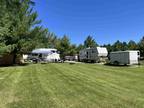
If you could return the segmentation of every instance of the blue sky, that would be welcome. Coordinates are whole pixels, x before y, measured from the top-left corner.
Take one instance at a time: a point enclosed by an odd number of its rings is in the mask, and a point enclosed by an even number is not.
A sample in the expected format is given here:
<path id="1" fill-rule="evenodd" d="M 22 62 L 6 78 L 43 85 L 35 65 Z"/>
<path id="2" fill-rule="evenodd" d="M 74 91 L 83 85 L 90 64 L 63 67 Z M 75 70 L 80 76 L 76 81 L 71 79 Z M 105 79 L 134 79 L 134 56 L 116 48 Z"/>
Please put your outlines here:
<path id="1" fill-rule="evenodd" d="M 57 35 L 61 37 L 65 34 L 69 36 L 71 40 L 72 43 L 76 44 L 83 43 L 83 42 L 88 35 L 92 35 L 98 44 L 102 45 L 103 44 L 113 43 L 117 40 L 124 41 L 135 40 L 137 43 L 143 35 L 144 37 L 144 0 L 35 0 L 36 4 L 34 8 L 38 13 L 39 17 L 37 18 L 42 20 L 41 24 L 49 29 L 49 31 L 53 32 Z"/>

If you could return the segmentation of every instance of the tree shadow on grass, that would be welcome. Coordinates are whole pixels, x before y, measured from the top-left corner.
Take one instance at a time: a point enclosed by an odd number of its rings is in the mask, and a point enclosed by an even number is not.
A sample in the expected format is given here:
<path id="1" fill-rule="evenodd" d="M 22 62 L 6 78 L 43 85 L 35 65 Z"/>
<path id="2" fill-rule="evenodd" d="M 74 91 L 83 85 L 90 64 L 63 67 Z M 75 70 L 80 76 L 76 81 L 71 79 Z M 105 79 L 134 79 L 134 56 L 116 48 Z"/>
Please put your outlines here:
<path id="1" fill-rule="evenodd" d="M 4 65 L 0 65 L 0 68 L 9 67 L 16 67 L 23 66 L 27 66 L 31 64 L 29 63 L 24 63 L 22 64 L 16 64 Z"/>
<path id="2" fill-rule="evenodd" d="M 104 64 L 105 66 L 118 67 L 136 67 L 143 66 L 143 65 L 139 63 L 139 64 L 130 65 L 126 65 L 122 64 L 116 65 L 108 63 Z"/>
<path id="3" fill-rule="evenodd" d="M 117 67 L 130 67 L 132 65 L 124 65 L 120 64 L 118 65 L 107 63 L 103 64 L 106 66 Z"/>

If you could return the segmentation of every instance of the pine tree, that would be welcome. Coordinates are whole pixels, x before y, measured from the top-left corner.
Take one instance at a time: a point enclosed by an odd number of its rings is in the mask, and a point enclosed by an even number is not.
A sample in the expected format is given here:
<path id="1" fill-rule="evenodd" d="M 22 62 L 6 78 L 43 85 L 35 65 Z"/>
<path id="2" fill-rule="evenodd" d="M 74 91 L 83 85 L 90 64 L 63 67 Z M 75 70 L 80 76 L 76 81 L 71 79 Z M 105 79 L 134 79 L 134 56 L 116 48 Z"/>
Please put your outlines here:
<path id="1" fill-rule="evenodd" d="M 0 43 L 1 41 L 0 50 L 1 54 L 10 53 L 12 53 L 14 56 L 14 63 L 17 55 L 21 55 L 23 53 L 29 52 L 29 51 L 38 46 L 45 46 L 41 43 L 45 41 L 45 37 L 48 31 L 45 29 L 41 27 L 35 26 L 41 22 L 42 21 L 37 20 L 37 12 L 34 12 L 32 6 L 35 3 L 30 0 L 1 0 L 0 3 L 0 11 L 1 9 L 0 18 Z"/>
<path id="2" fill-rule="evenodd" d="M 84 42 L 84 47 L 86 48 L 91 47 L 89 48 L 93 48 L 97 46 L 98 46 L 98 45 L 95 40 L 94 40 L 92 36 L 88 35 L 90 36 L 87 36 L 86 40 Z"/>

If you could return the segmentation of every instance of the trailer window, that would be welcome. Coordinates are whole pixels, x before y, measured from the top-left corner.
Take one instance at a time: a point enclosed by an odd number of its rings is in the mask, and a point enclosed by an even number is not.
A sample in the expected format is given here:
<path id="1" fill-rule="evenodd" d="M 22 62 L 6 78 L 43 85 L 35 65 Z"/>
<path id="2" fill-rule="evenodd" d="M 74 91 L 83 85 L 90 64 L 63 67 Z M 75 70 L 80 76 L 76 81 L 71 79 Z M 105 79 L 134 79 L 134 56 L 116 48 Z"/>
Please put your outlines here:
<path id="1" fill-rule="evenodd" d="M 56 53 L 57 52 L 53 50 L 52 53 Z"/>
<path id="2" fill-rule="evenodd" d="M 38 56 L 38 54 L 32 54 L 32 56 Z"/>
<path id="3" fill-rule="evenodd" d="M 42 55 L 42 54 L 40 54 L 39 56 L 41 59 Z"/>

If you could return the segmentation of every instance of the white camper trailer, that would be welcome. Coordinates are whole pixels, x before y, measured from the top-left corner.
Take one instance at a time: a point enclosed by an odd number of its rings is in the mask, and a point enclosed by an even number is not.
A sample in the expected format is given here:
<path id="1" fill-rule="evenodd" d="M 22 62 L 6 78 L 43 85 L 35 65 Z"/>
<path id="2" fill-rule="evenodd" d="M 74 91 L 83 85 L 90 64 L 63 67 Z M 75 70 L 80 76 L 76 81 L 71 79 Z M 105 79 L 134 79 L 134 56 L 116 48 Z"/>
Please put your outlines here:
<path id="1" fill-rule="evenodd" d="M 110 63 L 112 64 L 119 65 L 123 65 L 121 64 L 126 65 L 129 64 L 127 65 L 138 64 L 139 63 L 140 53 L 140 51 L 119 51 L 115 52 L 111 52 L 110 55 Z"/>
<path id="2" fill-rule="evenodd" d="M 53 49 L 43 48 L 39 48 L 41 49 L 36 49 L 32 51 L 28 58 L 34 60 L 35 59 L 48 62 L 56 62 L 60 60 L 60 56 L 57 51 L 57 49 Z"/>
<path id="3" fill-rule="evenodd" d="M 79 60 L 83 62 L 98 62 L 103 61 L 106 57 L 107 59 L 108 52 L 106 48 L 104 47 L 97 47 L 95 48 L 89 48 L 81 50 L 79 54 Z"/>

